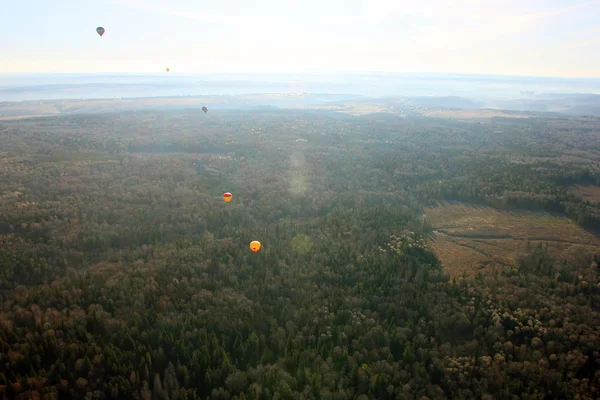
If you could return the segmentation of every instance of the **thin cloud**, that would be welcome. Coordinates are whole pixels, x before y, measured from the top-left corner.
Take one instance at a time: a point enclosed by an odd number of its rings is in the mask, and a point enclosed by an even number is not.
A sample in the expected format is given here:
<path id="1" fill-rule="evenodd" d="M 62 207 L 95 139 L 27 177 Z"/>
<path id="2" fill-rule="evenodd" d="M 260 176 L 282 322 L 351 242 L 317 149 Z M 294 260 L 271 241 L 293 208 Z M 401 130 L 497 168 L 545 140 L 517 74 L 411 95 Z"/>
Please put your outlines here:
<path id="1" fill-rule="evenodd" d="M 466 18 L 470 21 L 487 21 L 510 15 L 516 12 L 515 5 L 508 1 L 494 0 L 455 0 L 451 1 L 443 0 L 423 0 L 408 2 L 403 2 L 395 0 L 365 0 L 365 15 L 372 18 L 380 18 L 389 19 L 401 15 L 410 17 L 414 16 L 427 19 L 433 24 L 444 23 L 458 20 L 465 21 Z"/>
<path id="2" fill-rule="evenodd" d="M 416 4 L 400 4 L 396 1 L 384 0 L 365 0 L 364 8 L 354 15 L 316 13 L 303 22 L 339 25 L 350 25 L 364 23 L 375 23 L 401 15 L 411 16 L 416 15 L 437 19 L 450 17 L 465 14 L 465 9 L 470 17 L 481 19 L 488 19 L 498 15 L 507 9 L 506 4 L 496 0 L 488 0 L 484 8 L 478 0 L 455 0 L 452 7 L 447 7 L 447 0 L 424 0 Z M 285 26 L 289 24 L 289 15 L 228 15 L 184 10 L 166 6 L 150 4 L 142 0 L 106 0 L 112 3 L 131 8 L 141 9 L 161 14 L 166 14 L 179 17 L 213 24 L 238 26 L 242 24 L 256 25 L 277 23 Z"/>
<path id="3" fill-rule="evenodd" d="M 598 37 L 593 39 L 577 42 L 573 42 L 567 43 L 562 47 L 567 48 L 576 48 L 592 46 L 600 46 L 600 37 Z"/>
<path id="4" fill-rule="evenodd" d="M 144 3 L 143 0 L 107 0 L 120 5 L 136 9 L 145 10 L 163 15 L 169 15 L 194 21 L 198 21 L 204 24 L 213 24 L 220 28 L 225 27 L 226 31 L 240 36 L 243 31 L 243 41 L 267 40 L 271 43 L 298 41 L 302 41 L 302 35 L 306 33 L 306 26 L 299 23 L 290 22 L 288 17 L 276 15 L 227 15 L 212 13 L 193 11 L 187 11 L 166 6 Z M 227 39 L 227 34 L 220 38 L 221 41 L 233 40 L 231 38 Z M 236 41 L 241 40 L 237 37 Z"/>
<path id="5" fill-rule="evenodd" d="M 565 14 L 571 11 L 600 4 L 600 0 L 596 0 L 556 9 L 520 15 L 514 15 L 496 19 L 494 22 L 487 22 L 474 21 L 470 26 L 465 24 L 440 24 L 430 25 L 419 28 L 411 38 L 410 42 L 418 46 L 438 50 L 446 50 L 455 51 L 468 48 L 478 44 L 484 43 L 540 25 L 550 18 Z"/>
<path id="6" fill-rule="evenodd" d="M 226 15 L 193 11 L 189 11 L 179 10 L 171 7 L 157 6 L 146 3 L 142 0 L 107 0 L 115 4 L 132 8 L 142 9 L 161 14 L 166 14 L 174 16 L 208 23 L 212 23 L 220 25 L 229 25 L 238 27 L 244 25 L 255 27 L 265 26 L 266 25 L 273 29 L 273 25 L 278 25 L 282 27 L 289 27 L 298 23 L 290 23 L 289 16 L 283 15 Z M 314 22 L 323 24 L 342 25 L 349 25 L 367 22 L 377 22 L 380 18 L 374 14 L 350 15 L 325 15 L 315 14 L 310 21 L 304 22 Z"/>
<path id="7" fill-rule="evenodd" d="M 158 13 L 167 14 L 178 17 L 222 25 L 238 25 L 242 23 L 248 23 L 257 24 L 273 22 L 275 18 L 272 16 L 256 15 L 224 15 L 202 12 L 177 10 L 173 8 L 153 5 L 145 3 L 141 0 L 108 0 L 113 3 L 132 8 L 142 9 Z"/>

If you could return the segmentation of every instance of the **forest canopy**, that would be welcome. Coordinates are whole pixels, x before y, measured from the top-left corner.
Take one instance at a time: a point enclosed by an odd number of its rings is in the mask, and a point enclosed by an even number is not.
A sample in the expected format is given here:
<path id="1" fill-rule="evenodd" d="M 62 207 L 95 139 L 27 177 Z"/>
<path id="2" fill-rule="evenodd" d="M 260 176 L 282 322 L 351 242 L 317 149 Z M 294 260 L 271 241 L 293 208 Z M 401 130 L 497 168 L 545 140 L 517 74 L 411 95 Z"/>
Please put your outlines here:
<path id="1" fill-rule="evenodd" d="M 356 116 L 324 111 L 185 111 L 94 114 L 2 121 L 0 127 L 0 391 L 6 398 L 153 399 L 476 399 L 545 398 L 592 399 L 600 397 L 600 333 L 598 255 L 585 253 L 562 259 L 549 255 L 548 244 L 525 241 L 513 263 L 481 270 L 469 277 L 451 276 L 431 247 L 432 231 L 423 210 L 441 201 L 460 201 L 502 209 L 545 211 L 568 217 L 587 230 L 600 227 L 599 201 L 573 190 L 573 186 L 594 187 L 600 183 L 600 118 L 499 118 L 477 121 L 383 115 Z M 253 239 L 262 243 L 257 254 L 248 249 Z M 223 192 L 232 192 L 231 203 L 223 202 Z"/>

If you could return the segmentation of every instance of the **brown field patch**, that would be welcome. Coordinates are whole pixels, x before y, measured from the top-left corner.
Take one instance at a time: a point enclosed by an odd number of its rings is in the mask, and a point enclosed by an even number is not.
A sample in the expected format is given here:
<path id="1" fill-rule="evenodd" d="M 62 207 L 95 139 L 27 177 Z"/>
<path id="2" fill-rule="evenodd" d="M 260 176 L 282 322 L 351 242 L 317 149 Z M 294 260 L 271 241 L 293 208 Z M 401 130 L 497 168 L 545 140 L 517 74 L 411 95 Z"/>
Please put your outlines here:
<path id="1" fill-rule="evenodd" d="M 60 108 L 54 103 L 38 101 L 30 101 L 26 102 L 22 102 L 6 103 L 0 104 L 0 120 L 16 120 L 26 118 L 53 116 L 60 114 Z"/>
<path id="2" fill-rule="evenodd" d="M 0 117 L 0 121 L 23 120 L 22 119 L 38 118 L 52 116 L 56 116 L 59 114 L 57 113 L 54 114 L 38 114 L 26 115 L 6 116 Z"/>
<path id="3" fill-rule="evenodd" d="M 575 185 L 570 188 L 573 193 L 578 196 L 586 200 L 600 201 L 600 186 L 592 185 Z"/>
<path id="4" fill-rule="evenodd" d="M 283 107 L 281 108 L 296 109 L 304 109 L 325 110 L 336 111 L 353 115 L 364 115 L 366 114 L 391 112 L 389 109 L 381 105 L 374 104 L 360 103 L 345 103 L 341 105 L 317 105 L 295 106 L 291 106 Z"/>
<path id="5" fill-rule="evenodd" d="M 533 244 L 542 242 L 548 244 L 548 253 L 555 258 L 568 260 L 578 258 L 600 250 L 600 239 L 584 230 L 569 219 L 544 213 L 517 212 L 498 210 L 488 207 L 459 204 L 440 203 L 438 207 L 428 208 L 426 212 L 426 218 L 433 228 L 431 247 L 443 263 L 445 269 L 453 276 L 465 274 L 472 275 L 484 268 L 505 265 L 514 263 L 516 255 L 524 249 L 527 239 Z"/>
<path id="6" fill-rule="evenodd" d="M 97 99 L 75 100 L 30 101 L 0 104 L 0 120 L 16 120 L 37 117 L 55 116 L 58 115 L 76 113 L 113 112 L 139 109 L 150 108 L 157 108 L 165 106 L 197 106 L 221 103 L 225 103 L 230 100 L 224 97 L 169 97 L 165 98 L 146 98 L 124 99 Z"/>
<path id="7" fill-rule="evenodd" d="M 323 110 L 343 111 L 349 108 L 345 106 L 335 105 L 302 105 L 300 106 L 284 106 L 280 108 L 287 109 L 297 109 L 318 110 L 316 109 Z"/>
<path id="8" fill-rule="evenodd" d="M 508 113 L 502 110 L 481 109 L 479 110 L 433 110 L 422 113 L 426 116 L 448 118 L 471 119 L 487 119 L 495 117 L 514 118 L 529 118 L 530 116 L 523 114 Z"/>

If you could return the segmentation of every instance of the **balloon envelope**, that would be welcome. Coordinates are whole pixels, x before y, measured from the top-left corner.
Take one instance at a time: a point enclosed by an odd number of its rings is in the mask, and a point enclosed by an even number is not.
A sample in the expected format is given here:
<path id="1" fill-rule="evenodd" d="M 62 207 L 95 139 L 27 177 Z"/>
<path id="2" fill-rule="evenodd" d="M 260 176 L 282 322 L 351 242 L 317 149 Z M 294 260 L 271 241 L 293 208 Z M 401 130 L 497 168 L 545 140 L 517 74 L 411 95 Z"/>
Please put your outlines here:
<path id="1" fill-rule="evenodd" d="M 203 106 L 202 109 L 203 112 L 206 113 L 207 113 L 208 110 L 207 107 Z"/>
<path id="2" fill-rule="evenodd" d="M 227 192 L 223 194 L 223 198 L 226 203 L 229 203 L 230 202 L 232 198 L 232 194 L 228 192 Z"/>
<path id="3" fill-rule="evenodd" d="M 258 241 L 252 241 L 250 244 L 250 248 L 253 252 L 257 252 L 259 251 L 261 247 L 261 243 Z"/>
<path id="4" fill-rule="evenodd" d="M 170 70 L 170 68 L 166 68 L 166 72 L 169 72 Z"/>
<path id="5" fill-rule="evenodd" d="M 97 27 L 96 31 L 97 31 L 98 34 L 102 37 L 102 36 L 105 32 L 105 29 L 102 27 Z"/>

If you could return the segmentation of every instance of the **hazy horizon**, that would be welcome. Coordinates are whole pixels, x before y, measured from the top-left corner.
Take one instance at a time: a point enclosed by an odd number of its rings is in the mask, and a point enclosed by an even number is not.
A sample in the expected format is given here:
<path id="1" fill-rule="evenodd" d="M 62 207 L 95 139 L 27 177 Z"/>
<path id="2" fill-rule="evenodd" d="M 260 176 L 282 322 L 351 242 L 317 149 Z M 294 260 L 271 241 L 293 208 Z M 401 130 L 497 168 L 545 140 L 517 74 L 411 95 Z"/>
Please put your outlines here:
<path id="1" fill-rule="evenodd" d="M 226 74 L 188 74 L 80 73 L 71 74 L 41 73 L 0 74 L 0 101 L 54 100 L 59 99 L 130 98 L 151 97 L 244 95 L 257 93 L 302 93 L 347 94 L 372 97 L 407 96 L 459 96 L 475 100 L 502 100 L 521 97 L 522 92 L 547 93 L 600 93 L 600 79 L 569 78 L 524 77 L 472 74 L 351 73 L 339 74 L 270 74 L 266 73 Z"/>

